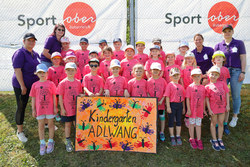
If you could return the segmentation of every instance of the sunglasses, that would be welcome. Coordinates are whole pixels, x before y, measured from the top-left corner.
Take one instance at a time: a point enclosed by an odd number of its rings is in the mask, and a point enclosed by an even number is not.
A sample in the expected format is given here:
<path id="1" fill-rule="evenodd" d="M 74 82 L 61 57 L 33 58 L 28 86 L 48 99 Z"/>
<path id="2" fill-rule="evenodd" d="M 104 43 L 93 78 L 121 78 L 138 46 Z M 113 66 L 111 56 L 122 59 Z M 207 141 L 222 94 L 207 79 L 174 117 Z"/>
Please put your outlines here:
<path id="1" fill-rule="evenodd" d="M 56 29 L 59 31 L 63 31 L 64 32 L 66 30 L 62 29 Z"/>
<path id="2" fill-rule="evenodd" d="M 99 66 L 97 65 L 90 65 L 91 68 L 95 67 L 96 68 Z"/>

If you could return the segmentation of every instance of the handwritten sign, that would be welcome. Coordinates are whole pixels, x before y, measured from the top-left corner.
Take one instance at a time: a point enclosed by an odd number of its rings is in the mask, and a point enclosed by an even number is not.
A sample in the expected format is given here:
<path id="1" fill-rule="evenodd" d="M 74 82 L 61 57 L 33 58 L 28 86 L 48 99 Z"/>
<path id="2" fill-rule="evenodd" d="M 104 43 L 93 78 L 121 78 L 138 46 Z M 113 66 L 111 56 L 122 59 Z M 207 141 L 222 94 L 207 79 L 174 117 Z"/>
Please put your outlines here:
<path id="1" fill-rule="evenodd" d="M 135 98 L 113 97 L 77 97 L 76 131 L 75 150 L 78 151 L 94 151 L 98 150 L 121 151 L 143 152 L 148 153 L 156 153 L 157 128 L 156 124 L 157 118 L 157 98 Z"/>

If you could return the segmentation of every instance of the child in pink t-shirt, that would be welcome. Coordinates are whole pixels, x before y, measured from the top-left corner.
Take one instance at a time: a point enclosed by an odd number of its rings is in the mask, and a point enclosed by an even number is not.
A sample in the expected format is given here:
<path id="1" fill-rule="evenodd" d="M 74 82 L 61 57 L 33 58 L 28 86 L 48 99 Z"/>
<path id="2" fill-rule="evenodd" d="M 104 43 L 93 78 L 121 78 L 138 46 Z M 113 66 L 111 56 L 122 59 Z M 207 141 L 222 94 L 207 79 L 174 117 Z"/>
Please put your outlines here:
<path id="1" fill-rule="evenodd" d="M 209 113 L 211 117 L 211 122 L 210 129 L 212 137 L 210 141 L 212 145 L 212 148 L 217 151 L 224 150 L 226 149 L 222 140 L 223 134 L 223 130 L 224 126 L 223 124 L 225 116 L 225 112 L 229 112 L 230 111 L 229 98 L 229 90 L 225 82 L 219 81 L 217 80 L 220 76 L 220 68 L 216 66 L 212 66 L 208 72 L 208 75 L 210 79 L 210 83 L 209 84 L 205 86 L 206 92 L 206 102 Z M 216 125 L 218 122 L 218 138 L 217 140 L 216 133 Z"/>
<path id="2" fill-rule="evenodd" d="M 107 41 L 105 39 L 101 39 L 99 42 L 99 47 L 101 50 L 98 54 L 99 60 L 101 63 L 104 59 L 105 61 L 105 58 L 103 54 L 103 49 L 108 46 Z"/>
<path id="3" fill-rule="evenodd" d="M 171 145 L 174 146 L 178 145 L 182 145 L 181 134 L 181 118 L 183 113 L 184 115 L 185 111 L 185 91 L 182 85 L 180 83 L 179 85 L 180 74 L 180 70 L 177 68 L 172 68 L 169 75 L 170 75 L 171 82 L 167 85 L 166 90 L 164 96 L 166 97 L 167 113 L 168 111 L 169 121 L 168 123 L 170 136 L 171 141 Z M 176 117 L 176 139 L 175 141 L 174 130 L 174 123 Z"/>
<path id="4" fill-rule="evenodd" d="M 120 61 L 116 59 L 113 59 L 110 64 L 110 68 L 113 75 L 107 78 L 106 82 L 105 83 L 104 90 L 104 94 L 106 97 L 113 96 L 123 96 L 128 97 L 130 96 L 128 91 L 128 87 L 126 78 L 123 77 L 119 75 L 120 70 L 121 68 Z"/>
<path id="5" fill-rule="evenodd" d="M 160 58 L 159 60 L 160 54 L 160 47 L 157 45 L 155 45 L 151 47 L 150 50 L 150 57 L 151 57 L 146 63 L 144 67 L 144 68 L 146 72 L 147 79 L 149 79 L 151 76 L 151 72 L 150 68 L 152 63 L 156 62 L 161 64 L 161 69 L 162 69 L 159 75 L 161 77 L 163 76 L 164 70 L 163 70 L 165 66 L 162 60 Z"/>
<path id="6" fill-rule="evenodd" d="M 65 123 L 65 128 L 66 146 L 66 150 L 69 152 L 73 151 L 73 149 L 70 138 L 71 127 L 72 121 L 74 125 L 75 123 L 76 109 L 76 101 L 77 97 L 82 91 L 81 83 L 79 80 L 75 79 L 75 75 L 77 71 L 77 67 L 75 63 L 71 62 L 70 62 L 65 65 L 65 72 L 67 76 L 65 79 L 60 82 L 58 86 L 59 94 L 59 102 L 61 110 L 61 121 Z"/>
<path id="7" fill-rule="evenodd" d="M 89 61 L 89 65 L 91 69 L 91 72 L 89 74 L 85 75 L 83 79 L 82 86 L 84 88 L 84 92 L 89 96 L 91 97 L 94 96 L 98 96 L 102 95 L 103 90 L 104 86 L 103 82 L 103 78 L 97 74 L 99 66 L 99 60 L 96 58 L 94 58 Z"/>
<path id="8" fill-rule="evenodd" d="M 176 64 L 180 66 L 181 66 L 184 60 L 184 56 L 185 56 L 187 51 L 189 50 L 189 46 L 188 42 L 184 41 L 181 41 L 179 45 L 179 48 L 178 49 L 180 53 L 178 53 L 180 54 L 176 56 L 175 63 Z"/>
<path id="9" fill-rule="evenodd" d="M 135 56 L 134 54 L 134 59 L 137 59 L 139 63 L 142 63 L 140 64 L 145 65 L 146 61 L 150 58 L 149 57 L 147 54 L 143 53 L 145 48 L 145 42 L 143 41 L 137 41 L 136 44 L 136 48 L 138 52 Z"/>
<path id="10" fill-rule="evenodd" d="M 203 146 L 201 138 L 201 124 L 203 116 L 203 112 L 206 116 L 207 114 L 205 110 L 205 87 L 202 85 L 200 83 L 202 76 L 202 71 L 198 68 L 196 68 L 191 71 L 191 75 L 193 82 L 193 83 L 188 86 L 186 90 L 187 114 L 189 118 L 189 133 L 190 137 L 189 141 L 192 148 L 195 149 L 199 148 L 197 149 L 203 150 Z M 194 138 L 194 128 L 196 129 L 196 133 L 197 139 Z"/>
<path id="11" fill-rule="evenodd" d="M 166 53 L 166 62 L 167 66 L 165 67 L 164 76 L 165 79 L 167 83 L 171 82 L 169 75 L 171 69 L 175 67 L 178 68 L 179 68 L 180 72 L 181 70 L 180 66 L 176 65 L 175 62 L 175 53 L 174 51 L 170 51 Z"/>
<path id="12" fill-rule="evenodd" d="M 160 139 L 161 141 L 165 141 L 164 128 L 165 130 L 165 105 L 164 101 L 165 97 L 163 96 L 167 85 L 166 81 L 161 77 L 160 76 L 161 70 L 162 72 L 161 64 L 156 62 L 154 62 L 153 64 L 152 62 L 150 69 L 151 69 L 152 77 L 148 79 L 147 84 L 147 91 L 148 97 L 157 97 L 158 99 L 158 113 L 160 120 L 161 127 L 160 130 L 160 135 L 159 133 Z"/>
<path id="13" fill-rule="evenodd" d="M 70 49 L 70 43 L 69 38 L 64 36 L 64 37 L 61 38 L 61 43 L 62 45 L 61 56 L 63 60 L 66 56 L 66 53 L 69 51 L 73 51 L 74 53 L 74 50 Z M 61 65 L 63 65 L 64 67 L 65 64 L 62 60 Z"/>
<path id="14" fill-rule="evenodd" d="M 152 41 L 153 45 L 156 45 L 160 47 L 160 55 L 159 59 L 161 59 L 165 66 L 166 62 L 166 55 L 162 48 L 161 41 L 162 40 L 158 38 L 154 38 Z"/>
<path id="15" fill-rule="evenodd" d="M 101 76 L 104 80 L 105 82 L 107 78 L 112 75 L 112 73 L 110 69 L 110 66 L 111 58 L 113 54 L 112 48 L 108 46 L 106 46 L 103 50 L 103 55 L 105 59 L 106 60 L 104 60 L 100 63 L 100 67 L 99 71 L 101 75 Z"/>
<path id="16" fill-rule="evenodd" d="M 135 65 L 139 63 L 136 59 L 133 58 L 135 53 L 134 47 L 132 45 L 128 45 L 125 50 L 125 56 L 126 58 L 121 61 L 121 72 L 120 70 L 121 76 L 122 76 L 126 78 L 128 80 L 132 79 L 133 77 L 132 72 L 134 64 Z"/>
<path id="17" fill-rule="evenodd" d="M 89 54 L 89 60 L 94 59 L 92 58 L 97 58 L 98 60 L 98 52 L 96 51 L 90 51 Z M 89 64 L 86 64 L 82 73 L 83 74 L 83 78 L 87 73 L 88 75 L 91 71 Z M 98 74 L 99 76 L 99 72 L 98 70 Z"/>
<path id="18" fill-rule="evenodd" d="M 121 51 L 122 44 L 122 40 L 119 38 L 115 38 L 113 41 L 113 45 L 115 49 L 113 53 L 112 59 L 119 59 L 117 60 L 122 61 L 125 57 L 125 55 L 124 57 L 125 53 L 122 49 Z"/>
<path id="19" fill-rule="evenodd" d="M 128 84 L 128 91 L 131 96 L 136 97 L 147 97 L 147 82 L 144 78 L 144 66 L 141 64 L 136 64 L 133 68 L 132 75 L 133 73 L 134 78 L 129 81 Z"/>
<path id="20" fill-rule="evenodd" d="M 84 70 L 84 66 L 87 64 L 88 64 L 89 59 L 88 55 L 89 57 L 89 50 L 87 50 L 88 46 L 89 46 L 89 42 L 87 38 L 81 38 L 80 41 L 79 46 L 80 44 L 81 50 L 77 50 L 76 53 L 77 63 L 76 63 L 78 66 L 81 72 L 81 74 L 83 74 Z M 84 76 L 81 76 L 81 77 L 82 78 Z"/>
<path id="21" fill-rule="evenodd" d="M 65 56 L 64 60 L 66 64 L 70 62 L 72 62 L 76 64 L 77 62 L 76 63 L 77 59 L 74 53 L 75 52 L 70 51 L 66 53 L 66 58 Z M 82 80 L 82 77 L 80 68 L 77 67 L 77 73 L 75 74 L 75 78 L 79 80 Z M 67 77 L 66 76 L 65 72 L 63 78 Z"/>
<path id="22" fill-rule="evenodd" d="M 40 155 L 44 155 L 45 153 L 49 154 L 50 153 L 54 150 L 54 139 L 53 141 L 54 133 L 54 129 L 55 131 L 53 119 L 56 113 L 57 113 L 56 96 L 56 88 L 55 84 L 51 81 L 47 81 L 47 73 L 48 69 L 46 65 L 42 64 L 39 64 L 36 68 L 36 75 L 39 77 L 39 81 L 35 82 L 32 86 L 30 93 L 30 95 L 32 98 L 32 114 L 38 121 L 40 144 Z M 46 147 L 46 143 L 44 139 L 44 132 L 45 122 L 46 118 L 48 120 L 49 134 L 49 138 L 47 146 L 47 150 Z"/>

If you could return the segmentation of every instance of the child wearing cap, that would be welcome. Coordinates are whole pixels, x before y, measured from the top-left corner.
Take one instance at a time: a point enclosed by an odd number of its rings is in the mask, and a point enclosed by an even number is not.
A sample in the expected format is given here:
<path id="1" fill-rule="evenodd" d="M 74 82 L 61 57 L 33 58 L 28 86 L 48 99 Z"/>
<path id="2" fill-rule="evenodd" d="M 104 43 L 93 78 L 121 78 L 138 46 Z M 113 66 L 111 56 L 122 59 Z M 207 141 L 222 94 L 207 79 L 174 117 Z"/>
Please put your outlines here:
<path id="1" fill-rule="evenodd" d="M 99 60 L 96 58 L 94 58 L 89 61 L 89 67 L 91 68 L 91 72 L 89 74 L 85 75 L 83 79 L 82 86 L 84 90 L 84 91 L 87 95 L 91 97 L 94 96 L 101 96 L 103 91 L 104 86 L 103 82 L 103 78 L 97 74 L 98 72 L 99 64 Z"/>
<path id="2" fill-rule="evenodd" d="M 180 66 L 181 66 L 184 60 L 184 55 L 185 57 L 186 53 L 189 49 L 189 45 L 187 41 L 181 41 L 179 45 L 179 48 L 178 49 L 180 54 L 176 56 L 175 63 L 176 64 Z"/>
<path id="3" fill-rule="evenodd" d="M 150 50 L 150 58 L 146 63 L 144 67 L 145 71 L 146 71 L 146 75 L 148 79 L 151 77 L 151 70 L 150 68 L 152 63 L 156 62 L 161 64 L 161 69 L 162 69 L 159 75 L 160 75 L 161 78 L 163 75 L 164 70 L 163 70 L 165 66 L 162 60 L 158 58 L 161 56 L 160 53 L 160 47 L 157 45 L 155 45 L 151 47 Z"/>
<path id="4" fill-rule="evenodd" d="M 94 59 L 92 58 L 97 58 L 98 60 L 98 52 L 96 51 L 90 51 L 89 54 L 89 60 Z M 82 73 L 83 74 L 83 78 L 87 73 L 88 75 L 91 71 L 89 64 L 86 64 Z M 99 76 L 99 71 L 98 74 Z"/>
<path id="5" fill-rule="evenodd" d="M 111 58 L 113 54 L 112 48 L 108 46 L 107 46 L 103 49 L 103 53 L 105 60 L 104 60 L 100 63 L 100 67 L 99 71 L 101 75 L 101 76 L 104 80 L 105 82 L 107 78 L 112 75 L 110 68 Z"/>
<path id="6" fill-rule="evenodd" d="M 182 85 L 180 83 L 179 85 L 180 74 L 180 70 L 177 68 L 172 68 L 170 71 L 170 76 L 171 82 L 167 85 L 166 90 L 164 95 L 166 98 L 166 103 L 169 120 L 168 124 L 169 128 L 170 137 L 171 145 L 174 146 L 178 145 L 182 145 L 181 134 L 181 118 L 183 113 L 184 115 L 185 111 L 185 101 L 184 103 L 185 95 L 185 91 Z M 176 138 L 174 135 L 174 127 L 175 117 L 176 119 Z"/>
<path id="7" fill-rule="evenodd" d="M 74 53 L 74 50 L 70 49 L 70 43 L 69 38 L 64 36 L 64 37 L 61 38 L 62 49 L 61 50 L 61 56 L 63 60 L 66 56 L 66 53 L 69 51 L 73 51 Z M 63 61 L 60 63 L 65 63 Z M 61 64 L 64 65 L 66 64 Z"/>
<path id="8" fill-rule="evenodd" d="M 128 91 L 131 96 L 136 97 L 147 97 L 147 82 L 144 78 L 144 66 L 141 64 L 136 64 L 133 68 L 132 75 L 133 73 L 134 78 L 129 81 L 128 84 Z"/>
<path id="9" fill-rule="evenodd" d="M 56 88 L 55 84 L 51 81 L 47 81 L 47 73 L 48 69 L 46 65 L 42 64 L 39 64 L 36 68 L 36 72 L 35 74 L 39 77 L 39 81 L 35 82 L 32 86 L 30 93 L 30 95 L 32 98 L 32 115 L 34 118 L 35 116 L 38 121 L 38 128 L 40 143 L 40 155 L 44 155 L 45 153 L 49 154 L 49 153 L 53 152 L 54 148 L 54 129 L 55 131 L 54 124 L 54 119 L 56 112 L 57 114 L 56 95 Z M 47 145 L 47 150 L 46 148 L 46 144 L 45 140 L 44 135 L 45 120 L 48 120 L 49 134 L 49 139 Z"/>
<path id="10" fill-rule="evenodd" d="M 222 140 L 223 134 L 223 128 L 224 128 L 223 124 L 225 116 L 225 112 L 229 112 L 230 111 L 229 98 L 229 90 L 225 82 L 219 81 L 217 80 L 220 76 L 220 68 L 216 66 L 214 66 L 209 69 L 208 74 L 208 75 L 210 79 L 210 83 L 209 84 L 205 86 L 206 92 L 206 102 L 209 113 L 211 117 L 211 122 L 210 129 L 212 137 L 210 141 L 212 145 L 212 148 L 217 151 L 224 150 L 226 149 Z M 216 125 L 218 122 L 218 139 L 216 136 Z"/>
<path id="11" fill-rule="evenodd" d="M 189 139 L 190 145 L 193 149 L 197 149 L 203 150 L 203 144 L 201 138 L 201 126 L 203 115 L 203 114 L 207 115 L 206 111 L 205 110 L 205 87 L 202 85 L 200 83 L 202 76 L 202 71 L 198 68 L 196 68 L 191 71 L 191 77 L 193 81 L 193 83 L 188 86 L 186 90 L 186 101 L 187 111 L 187 115 L 189 118 L 189 132 L 190 137 Z M 194 129 L 196 129 L 196 134 L 197 138 L 195 140 L 194 135 Z"/>
<path id="12" fill-rule="evenodd" d="M 113 55 L 112 59 L 119 59 L 117 60 L 122 61 L 125 57 L 125 55 L 124 57 L 125 53 L 122 49 L 121 51 L 122 44 L 122 40 L 119 38 L 115 38 L 113 41 L 113 45 L 115 49 L 113 53 Z"/>
<path id="13" fill-rule="evenodd" d="M 102 62 L 105 58 L 103 54 L 103 49 L 108 46 L 107 41 L 105 39 L 101 39 L 99 42 L 99 48 L 102 50 L 98 53 L 99 59 L 99 61 Z"/>
<path id="14" fill-rule="evenodd" d="M 74 125 L 75 124 L 76 106 L 76 99 L 78 95 L 82 92 L 81 82 L 79 80 L 75 79 L 75 75 L 77 72 L 77 67 L 75 63 L 71 62 L 70 62 L 65 65 L 65 72 L 67 76 L 67 77 L 60 82 L 58 86 L 59 96 L 59 102 L 61 110 L 61 121 L 65 123 L 65 130 L 66 144 L 66 148 L 67 152 L 69 152 L 73 151 L 73 147 L 71 143 L 70 136 L 72 121 Z"/>
<path id="15" fill-rule="evenodd" d="M 144 41 L 140 41 L 140 40 L 136 42 L 136 48 L 138 52 L 135 56 L 134 54 L 134 59 L 137 59 L 139 62 L 140 63 L 143 65 L 145 65 L 146 61 L 149 59 L 148 55 L 144 53 L 145 46 L 145 42 Z"/>
<path id="16" fill-rule="evenodd" d="M 77 50 L 76 52 L 77 64 L 81 72 L 81 76 L 82 74 L 81 79 L 83 76 L 84 67 L 87 63 L 88 65 L 89 59 L 89 50 L 87 50 L 88 46 L 89 46 L 89 42 L 87 38 L 81 38 L 80 41 L 79 46 L 80 44 L 81 50 Z"/>
<path id="17" fill-rule="evenodd" d="M 119 75 L 119 74 L 121 67 L 120 61 L 116 59 L 113 59 L 110 64 L 110 68 L 112 73 L 112 76 L 108 77 L 106 80 L 104 88 L 104 93 L 106 97 L 113 96 L 123 96 L 128 97 L 130 96 L 127 89 L 128 89 L 127 83 L 127 79 L 126 78 Z"/>
<path id="18" fill-rule="evenodd" d="M 160 74 L 162 71 L 162 67 L 160 63 L 156 62 L 153 62 L 150 67 L 151 71 L 152 77 L 148 79 L 147 84 L 147 91 L 148 97 L 157 97 L 158 99 L 158 114 L 160 121 L 161 126 L 160 128 L 160 132 L 159 136 L 161 141 L 165 141 L 164 128 L 165 130 L 165 105 L 164 101 L 165 97 L 163 96 L 167 85 L 166 81 L 161 77 L 160 78 Z"/>
<path id="19" fill-rule="evenodd" d="M 75 53 L 71 51 L 70 51 L 66 53 L 66 57 L 64 59 L 65 63 L 67 63 L 72 62 L 76 64 L 77 63 L 77 59 Z M 75 78 L 79 80 L 82 80 L 81 71 L 77 66 L 77 73 L 75 74 Z M 67 77 L 66 76 L 66 74 L 64 74 L 63 78 Z"/>
<path id="20" fill-rule="evenodd" d="M 161 39 L 159 38 L 154 38 L 152 41 L 153 45 L 158 45 L 160 48 L 160 56 L 161 54 L 160 58 L 163 62 L 165 66 L 166 60 L 166 55 L 162 48 L 161 41 Z"/>
<path id="21" fill-rule="evenodd" d="M 132 45 L 128 45 L 125 50 L 125 56 L 126 58 L 121 61 L 121 72 L 120 72 L 122 76 L 126 78 L 128 80 L 132 79 L 133 77 L 132 72 L 134 64 L 135 66 L 138 62 L 139 63 L 136 59 L 133 58 L 135 53 L 134 47 Z"/>
<path id="22" fill-rule="evenodd" d="M 167 83 L 171 82 L 169 75 L 171 69 L 176 67 L 177 68 L 181 71 L 181 70 L 180 66 L 176 65 L 175 62 L 175 53 L 174 51 L 170 51 L 166 53 L 166 66 L 164 71 L 164 75 L 163 75 L 165 80 L 166 80 Z"/>

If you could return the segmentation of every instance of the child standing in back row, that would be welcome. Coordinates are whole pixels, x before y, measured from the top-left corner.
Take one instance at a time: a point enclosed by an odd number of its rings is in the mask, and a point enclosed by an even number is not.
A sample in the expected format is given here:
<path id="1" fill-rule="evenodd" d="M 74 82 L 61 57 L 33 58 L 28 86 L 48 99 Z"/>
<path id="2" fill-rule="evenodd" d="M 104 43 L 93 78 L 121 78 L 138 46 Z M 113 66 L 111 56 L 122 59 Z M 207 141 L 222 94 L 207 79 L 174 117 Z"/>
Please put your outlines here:
<path id="1" fill-rule="evenodd" d="M 180 66 L 181 66 L 184 60 L 184 56 L 185 56 L 187 51 L 189 50 L 189 46 L 188 42 L 184 41 L 181 41 L 179 45 L 178 51 L 179 49 L 180 54 L 176 56 L 175 63 L 176 64 Z"/>
<path id="2" fill-rule="evenodd" d="M 170 51 L 166 53 L 166 62 L 167 66 L 165 67 L 164 76 L 165 79 L 167 83 L 171 82 L 169 74 L 171 69 L 175 67 L 178 68 L 179 68 L 180 72 L 181 70 L 180 66 L 176 65 L 175 62 L 175 53 L 174 51 Z"/>
<path id="3" fill-rule="evenodd" d="M 92 58 L 97 58 L 98 60 L 98 52 L 96 51 L 90 51 L 89 54 L 89 60 L 94 59 Z M 85 65 L 83 72 L 83 78 L 87 73 L 88 75 L 91 71 L 89 64 Z M 98 74 L 99 76 L 99 71 Z"/>
<path id="4" fill-rule="evenodd" d="M 121 51 L 122 44 L 122 40 L 119 38 L 115 38 L 113 41 L 113 45 L 115 49 L 113 55 L 112 59 L 117 59 L 121 62 L 125 57 L 125 55 L 124 57 L 125 53 L 122 49 Z"/>
<path id="5" fill-rule="evenodd" d="M 162 47 L 161 42 L 162 42 L 160 38 L 154 38 L 152 41 L 153 45 L 156 45 L 160 47 L 160 57 L 159 57 L 162 61 L 164 64 L 165 66 L 166 62 L 166 57 L 165 53 L 162 49 Z"/>
<path id="6" fill-rule="evenodd" d="M 105 58 L 105 56 L 103 54 L 103 49 L 106 47 L 108 47 L 107 41 L 105 39 L 101 39 L 99 42 L 99 48 L 102 50 L 98 53 L 99 61 L 102 62 Z"/>
<path id="7" fill-rule="evenodd" d="M 69 38 L 64 36 L 64 37 L 61 38 L 61 42 L 62 46 L 61 55 L 62 59 L 64 59 L 66 57 L 66 53 L 69 51 L 73 51 L 74 53 L 74 50 L 70 49 L 70 43 Z M 63 61 L 61 62 L 64 63 Z M 66 64 L 61 64 L 64 65 Z"/>
<path id="8" fill-rule="evenodd" d="M 136 42 L 136 48 L 138 52 L 135 56 L 134 54 L 134 59 L 137 59 L 139 63 L 143 65 L 144 66 L 146 62 L 149 58 L 147 54 L 144 53 L 145 46 L 145 42 L 140 40 Z"/>
<path id="9" fill-rule="evenodd" d="M 104 60 L 100 63 L 100 67 L 99 71 L 104 81 L 106 81 L 107 78 L 112 75 L 110 68 L 111 58 L 113 56 L 113 52 L 111 47 L 107 46 L 103 49 L 103 53 L 102 53 L 105 59 L 106 60 Z"/>

